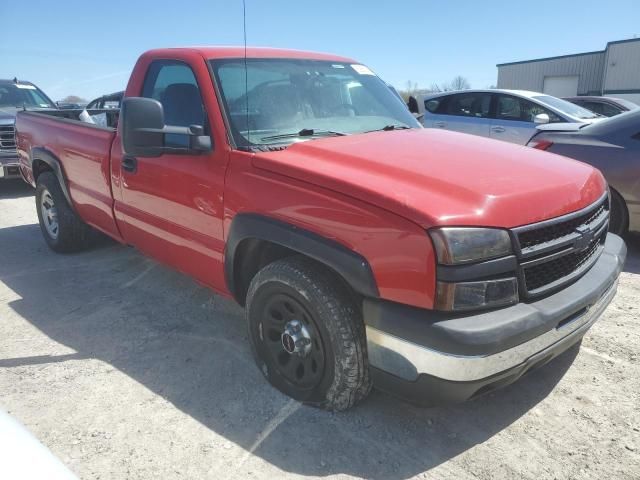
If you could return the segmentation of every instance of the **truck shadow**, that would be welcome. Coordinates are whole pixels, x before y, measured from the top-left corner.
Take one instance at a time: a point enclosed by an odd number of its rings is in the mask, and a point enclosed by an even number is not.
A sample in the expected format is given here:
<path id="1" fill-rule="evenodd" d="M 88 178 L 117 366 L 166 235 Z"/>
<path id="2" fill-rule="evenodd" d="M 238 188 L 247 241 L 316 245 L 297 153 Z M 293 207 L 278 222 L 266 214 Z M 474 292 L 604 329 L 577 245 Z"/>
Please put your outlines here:
<path id="1" fill-rule="evenodd" d="M 29 358 L 0 359 L 0 366 L 11 367 L 95 357 L 123 372 L 215 432 L 243 448 L 247 452 L 229 467 L 241 473 L 251 453 L 285 471 L 314 476 L 345 474 L 374 479 L 405 479 L 429 470 L 492 437 L 526 413 L 551 392 L 575 359 L 575 348 L 507 388 L 465 404 L 443 408 L 419 409 L 377 392 L 353 411 L 332 414 L 296 404 L 270 387 L 254 365 L 247 341 L 242 310 L 235 304 L 196 285 L 193 281 L 137 254 L 134 249 L 106 244 L 87 252 L 70 256 L 55 255 L 45 248 L 36 224 L 0 229 L 0 244 L 7 246 L 9 262 L 0 262 L 0 280 L 21 298 L 8 303 L 14 311 L 46 335 L 78 352 L 61 358 L 45 356 L 41 350 Z M 213 449 L 210 461 L 219 461 Z"/>
<path id="2" fill-rule="evenodd" d="M 31 186 L 26 183 L 21 179 L 13 179 L 9 180 L 0 180 L 0 199 L 12 199 L 25 197 L 34 195 L 35 191 Z"/>

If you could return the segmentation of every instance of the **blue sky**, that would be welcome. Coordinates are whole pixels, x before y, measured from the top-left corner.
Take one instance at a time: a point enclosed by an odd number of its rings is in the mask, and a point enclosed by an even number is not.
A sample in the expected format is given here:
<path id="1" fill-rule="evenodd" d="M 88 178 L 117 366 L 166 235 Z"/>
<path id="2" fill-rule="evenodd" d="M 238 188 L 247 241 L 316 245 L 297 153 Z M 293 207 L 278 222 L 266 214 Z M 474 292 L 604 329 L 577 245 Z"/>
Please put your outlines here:
<path id="1" fill-rule="evenodd" d="M 604 49 L 606 42 L 640 36 L 640 0 L 611 0 L 604 2 L 558 0 L 516 1 L 432 1 L 326 0 L 310 2 L 275 0 L 247 0 L 248 44 L 324 51 L 352 57 L 369 66 L 388 82 L 401 89 L 409 79 L 426 88 L 433 82 L 447 82 L 457 75 L 464 75 L 474 87 L 483 88 L 496 83 L 498 63 Z M 242 44 L 242 4 L 240 0 L 112 0 L 105 2 L 90 0 L 0 0 L 0 78 L 20 78 L 33 81 L 56 100 L 72 93 L 88 99 L 124 88 L 137 56 L 147 49 L 167 46 Z"/>

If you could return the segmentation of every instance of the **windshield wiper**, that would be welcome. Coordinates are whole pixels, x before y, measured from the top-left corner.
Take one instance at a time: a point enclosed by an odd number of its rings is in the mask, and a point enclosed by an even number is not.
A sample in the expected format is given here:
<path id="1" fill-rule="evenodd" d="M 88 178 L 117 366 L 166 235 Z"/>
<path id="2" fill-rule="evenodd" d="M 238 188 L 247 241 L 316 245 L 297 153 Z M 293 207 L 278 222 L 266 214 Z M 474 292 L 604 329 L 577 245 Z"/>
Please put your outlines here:
<path id="1" fill-rule="evenodd" d="M 262 141 L 281 139 L 303 137 L 326 136 L 344 136 L 348 135 L 347 133 L 335 131 L 325 130 L 320 130 L 308 129 L 304 128 L 297 132 L 267 136 L 260 139 Z"/>
<path id="2" fill-rule="evenodd" d="M 381 131 L 387 131 L 400 130 L 409 129 L 413 128 L 406 125 L 389 124 L 381 128 L 367 131 L 363 133 L 367 133 Z"/>

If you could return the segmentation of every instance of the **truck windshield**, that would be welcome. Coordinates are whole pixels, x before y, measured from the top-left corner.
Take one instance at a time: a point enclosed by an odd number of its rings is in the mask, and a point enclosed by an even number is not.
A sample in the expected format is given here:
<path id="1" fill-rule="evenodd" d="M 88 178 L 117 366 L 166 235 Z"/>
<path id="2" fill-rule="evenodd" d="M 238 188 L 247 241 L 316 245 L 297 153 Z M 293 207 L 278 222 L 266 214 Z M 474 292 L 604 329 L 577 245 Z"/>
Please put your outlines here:
<path id="1" fill-rule="evenodd" d="M 282 145 L 334 135 L 363 133 L 374 130 L 402 128 L 420 128 L 419 124 L 403 103 L 380 78 L 363 65 L 326 61 L 287 59 L 247 59 L 245 76 L 245 59 L 229 59 L 210 61 L 214 72 L 235 142 L 239 146 Z"/>
<path id="2" fill-rule="evenodd" d="M 0 83 L 0 108 L 5 107 L 15 107 L 56 108 L 52 101 L 41 91 L 36 87 L 28 83 L 10 83 Z"/>

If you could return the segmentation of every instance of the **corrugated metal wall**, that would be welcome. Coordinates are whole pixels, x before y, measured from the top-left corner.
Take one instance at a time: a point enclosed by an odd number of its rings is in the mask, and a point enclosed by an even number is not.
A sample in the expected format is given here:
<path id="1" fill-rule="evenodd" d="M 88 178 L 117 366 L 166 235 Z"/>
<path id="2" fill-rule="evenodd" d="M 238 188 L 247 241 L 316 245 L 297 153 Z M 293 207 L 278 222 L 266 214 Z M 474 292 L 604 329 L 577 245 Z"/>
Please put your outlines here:
<path id="1" fill-rule="evenodd" d="M 508 89 L 522 89 L 543 92 L 544 76 L 579 76 L 578 89 L 578 94 L 599 93 L 602 87 L 605 52 L 593 52 L 593 53 L 520 63 L 499 65 L 497 87 Z"/>
<path id="2" fill-rule="evenodd" d="M 604 85 L 604 90 L 613 94 L 617 91 L 621 91 L 626 92 L 632 90 L 640 91 L 640 38 L 636 41 L 616 42 L 609 44 L 607 58 L 606 56 L 607 70 Z"/>

